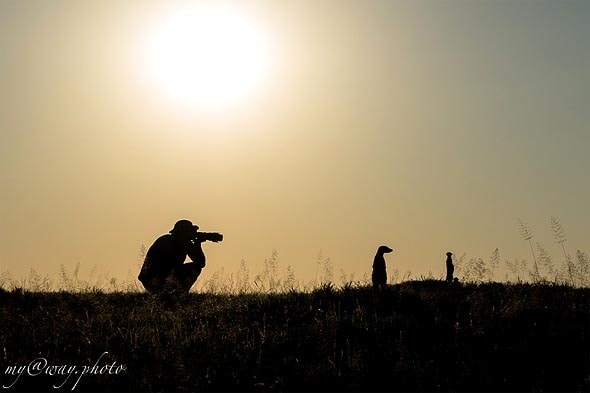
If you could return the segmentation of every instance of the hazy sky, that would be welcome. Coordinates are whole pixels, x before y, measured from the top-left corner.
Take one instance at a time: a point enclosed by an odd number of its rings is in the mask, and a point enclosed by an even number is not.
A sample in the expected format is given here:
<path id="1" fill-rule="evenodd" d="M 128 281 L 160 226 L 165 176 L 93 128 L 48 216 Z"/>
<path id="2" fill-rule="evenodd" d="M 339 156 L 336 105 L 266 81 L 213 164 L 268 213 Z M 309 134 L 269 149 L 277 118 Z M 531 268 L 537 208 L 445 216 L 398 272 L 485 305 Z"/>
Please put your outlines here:
<path id="1" fill-rule="evenodd" d="M 442 276 L 446 251 L 488 258 L 497 246 L 503 259 L 531 258 L 529 246 L 518 234 L 518 217 L 528 222 L 539 240 L 560 260 L 560 254 L 549 229 L 550 216 L 558 217 L 568 233 L 568 251 L 590 251 L 588 234 L 590 189 L 590 1 L 441 1 L 426 1 L 272 1 L 228 2 L 229 6 L 254 23 L 267 39 L 272 65 L 255 92 L 221 111 L 211 112 L 173 102 L 146 79 L 146 64 L 141 54 L 165 7 L 184 7 L 188 2 L 125 1 L 0 1 L 0 268 L 16 277 L 27 276 L 31 267 L 43 274 L 57 275 L 60 264 L 119 277 L 137 274 L 139 249 L 170 229 L 177 219 L 188 218 L 205 230 L 224 232 L 224 242 L 205 245 L 209 274 L 222 267 L 231 273 L 244 258 L 253 276 L 275 249 L 283 268 L 290 264 L 300 280 L 314 279 L 318 254 L 331 259 L 337 279 L 342 269 L 359 277 L 369 272 L 376 248 L 383 243 L 397 250 L 387 258 L 390 269 Z"/>

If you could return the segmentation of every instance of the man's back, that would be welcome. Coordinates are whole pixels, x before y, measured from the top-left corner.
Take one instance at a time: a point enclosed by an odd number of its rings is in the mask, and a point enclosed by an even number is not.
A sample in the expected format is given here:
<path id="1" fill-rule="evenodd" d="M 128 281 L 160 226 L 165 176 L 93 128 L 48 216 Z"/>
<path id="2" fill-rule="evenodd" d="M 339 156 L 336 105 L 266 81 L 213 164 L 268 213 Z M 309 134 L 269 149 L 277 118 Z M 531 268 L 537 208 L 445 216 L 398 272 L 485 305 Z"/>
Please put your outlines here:
<path id="1" fill-rule="evenodd" d="M 189 250 L 190 243 L 184 243 L 177 240 L 172 234 L 166 234 L 159 237 L 148 250 L 142 269 L 139 276 L 140 281 L 158 276 L 165 276 L 169 273 L 176 267 L 183 264 L 185 260 Z"/>

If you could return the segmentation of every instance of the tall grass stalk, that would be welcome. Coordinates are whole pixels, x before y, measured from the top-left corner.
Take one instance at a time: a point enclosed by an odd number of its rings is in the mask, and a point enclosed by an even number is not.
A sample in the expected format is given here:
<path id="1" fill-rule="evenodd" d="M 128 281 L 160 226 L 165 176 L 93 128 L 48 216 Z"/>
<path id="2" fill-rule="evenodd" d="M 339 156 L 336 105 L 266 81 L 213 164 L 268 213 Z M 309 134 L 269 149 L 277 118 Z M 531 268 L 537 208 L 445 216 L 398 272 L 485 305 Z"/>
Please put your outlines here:
<path id="1" fill-rule="evenodd" d="M 524 240 L 528 241 L 531 251 L 533 258 L 533 279 L 537 281 L 540 279 L 539 270 L 535 253 L 533 247 L 532 243 L 533 233 L 531 229 L 528 224 L 521 219 L 519 219 L 519 226 L 521 235 Z"/>
<path id="2" fill-rule="evenodd" d="M 571 285 L 575 285 L 575 269 L 572 261 L 566 250 L 565 245 L 567 238 L 565 231 L 558 218 L 553 216 L 552 215 L 550 226 L 556 243 L 560 244 L 564 255 L 564 258 L 569 280 Z"/>

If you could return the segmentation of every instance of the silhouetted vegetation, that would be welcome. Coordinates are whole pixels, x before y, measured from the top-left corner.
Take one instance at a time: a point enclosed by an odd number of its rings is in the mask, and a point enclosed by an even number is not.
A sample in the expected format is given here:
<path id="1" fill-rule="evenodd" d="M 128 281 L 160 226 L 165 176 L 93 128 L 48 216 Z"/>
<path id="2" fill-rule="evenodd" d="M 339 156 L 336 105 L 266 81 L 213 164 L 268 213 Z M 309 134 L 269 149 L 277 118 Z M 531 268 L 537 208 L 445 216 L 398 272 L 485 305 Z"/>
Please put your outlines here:
<path id="1" fill-rule="evenodd" d="M 237 295 L 191 294 L 179 299 L 164 299 L 141 293 L 62 292 L 38 293 L 20 290 L 0 291 L 0 305 L 3 384 L 8 382 L 4 372 L 8 366 L 27 364 L 36 357 L 46 358 L 53 364 L 91 364 L 106 350 L 110 360 L 126 365 L 126 371 L 118 375 L 90 375 L 80 380 L 75 390 L 116 391 L 355 391 L 383 390 L 397 391 L 588 391 L 590 387 L 590 289 L 556 285 L 522 284 L 449 284 L 443 281 L 425 280 L 386 286 L 377 292 L 368 286 L 345 285 L 339 289 L 328 283 L 310 292 L 289 291 L 275 294 L 247 293 Z M 23 375 L 10 390 L 54 390 L 51 386 L 64 380 L 45 375 L 33 377 Z M 69 382 L 64 389 L 70 389 L 74 382 Z"/>
<path id="2" fill-rule="evenodd" d="M 79 263 L 71 273 L 61 265 L 58 284 L 31 269 L 29 277 L 16 282 L 7 271 L 0 274 L 0 332 L 2 385 L 13 385 L 9 390 L 52 390 L 55 384 L 65 389 L 105 391 L 523 391 L 590 391 L 590 257 L 578 249 L 573 258 L 567 251 L 565 230 L 557 218 L 551 217 L 550 230 L 564 257 L 560 264 L 540 242 L 533 243 L 533 230 L 521 219 L 518 227 L 532 254 L 532 266 L 525 259 L 505 260 L 497 247 L 487 258 L 447 255 L 447 281 L 443 281 L 443 260 L 432 262 L 440 267 L 440 281 L 432 276 L 411 282 L 411 271 L 401 274 L 395 265 L 386 282 L 395 284 L 373 289 L 366 274 L 358 280 L 341 270 L 339 288 L 334 283 L 334 267 L 330 258 L 318 255 L 313 282 L 300 282 L 289 264 L 284 269 L 275 250 L 265 261 L 260 272 L 252 274 L 244 260 L 236 273 L 226 273 L 223 267 L 197 282 L 193 290 L 200 292 L 171 297 L 146 295 L 136 281 L 102 277 L 86 279 L 79 278 Z M 9 374 L 39 357 L 51 365 L 91 366 L 106 352 L 103 362 L 125 364 L 125 371 L 114 375 L 103 374 L 67 379 L 62 375 L 14 376 Z M 451 266 L 460 283 L 448 280 Z M 143 260 L 147 248 L 141 247 L 139 260 Z"/>

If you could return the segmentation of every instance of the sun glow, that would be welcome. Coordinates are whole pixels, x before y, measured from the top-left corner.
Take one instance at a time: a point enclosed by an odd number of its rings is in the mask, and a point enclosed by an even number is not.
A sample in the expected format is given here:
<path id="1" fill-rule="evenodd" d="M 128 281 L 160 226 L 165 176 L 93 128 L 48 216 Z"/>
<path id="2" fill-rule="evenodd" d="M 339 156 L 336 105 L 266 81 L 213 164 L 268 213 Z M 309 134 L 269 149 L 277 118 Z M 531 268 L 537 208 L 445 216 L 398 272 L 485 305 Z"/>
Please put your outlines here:
<path id="1" fill-rule="evenodd" d="M 179 103 L 198 109 L 223 109 L 253 95 L 259 89 L 269 69 L 270 57 L 266 39 L 253 23 L 235 9 L 227 7 L 199 5 L 175 10 L 164 15 L 146 42 L 145 63 L 149 80 L 156 85 L 165 95 Z"/>

